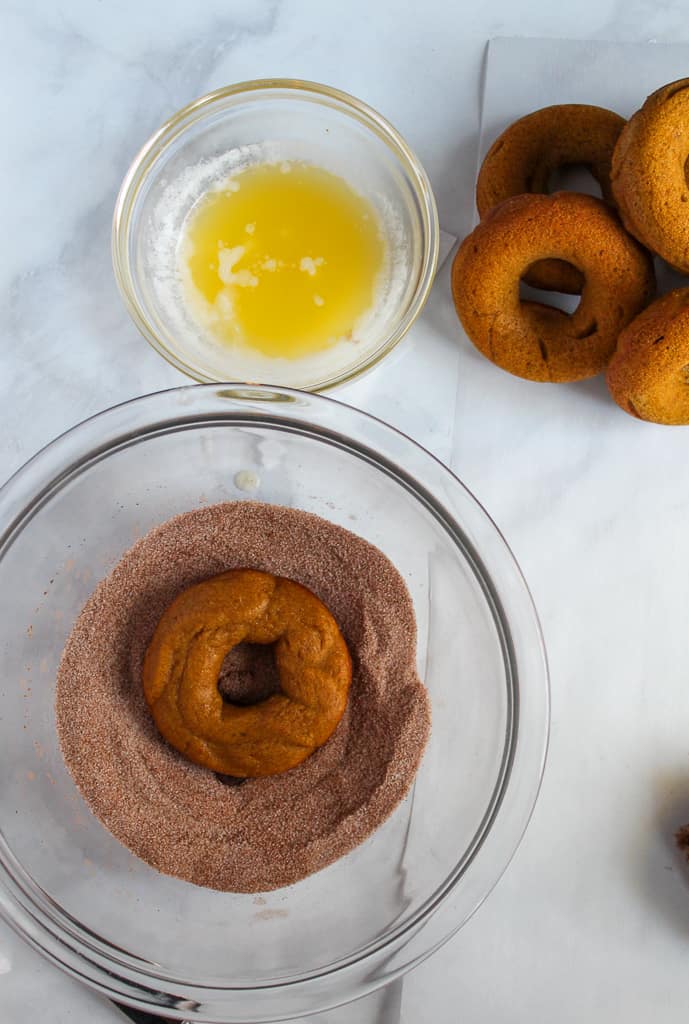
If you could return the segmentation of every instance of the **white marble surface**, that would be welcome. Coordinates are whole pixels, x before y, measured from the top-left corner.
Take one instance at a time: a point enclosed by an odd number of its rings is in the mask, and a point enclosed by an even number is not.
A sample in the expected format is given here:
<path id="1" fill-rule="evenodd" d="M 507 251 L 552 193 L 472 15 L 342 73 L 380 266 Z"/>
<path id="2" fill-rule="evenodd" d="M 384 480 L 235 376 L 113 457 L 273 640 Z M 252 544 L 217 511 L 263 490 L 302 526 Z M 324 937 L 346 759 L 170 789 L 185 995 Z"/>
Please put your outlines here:
<path id="1" fill-rule="evenodd" d="M 686 610 L 689 606 L 686 457 L 689 433 L 634 423 L 607 402 L 600 382 L 561 388 L 538 387 L 508 378 L 480 358 L 463 339 L 450 305 L 446 272 L 440 276 L 423 320 L 389 363 L 340 395 L 404 428 L 449 461 L 457 401 L 454 466 L 502 526 L 526 572 L 544 621 L 553 674 L 553 727 L 550 765 L 533 824 L 507 875 L 467 928 L 403 983 L 401 1022 L 511 1024 L 515 1021 L 670 1022 L 685 1012 L 688 996 L 689 886 L 671 847 L 671 828 L 689 816 L 689 689 L 686 684 Z M 509 0 L 448 4 L 447 0 L 325 3 L 270 0 L 196 5 L 72 2 L 3 4 L 0 74 L 5 145 L 2 160 L 0 282 L 0 398 L 5 419 L 0 445 L 0 477 L 6 476 L 56 433 L 111 403 L 183 381 L 141 341 L 118 299 L 109 263 L 109 220 L 118 183 L 137 147 L 164 118 L 192 97 L 233 80 L 284 74 L 326 81 L 362 96 L 396 123 L 424 160 L 436 190 L 443 226 L 461 234 L 471 223 L 482 60 L 488 37 L 514 34 L 637 41 L 689 39 L 689 8 L 679 0 L 590 1 L 558 6 L 539 0 L 519 8 Z M 0 1019 L 3 1023 L 106 1024 L 120 1019 L 114 1008 L 51 968 L 0 925 Z M 362 1019 L 354 1006 L 337 1014 L 338 1023 Z"/>

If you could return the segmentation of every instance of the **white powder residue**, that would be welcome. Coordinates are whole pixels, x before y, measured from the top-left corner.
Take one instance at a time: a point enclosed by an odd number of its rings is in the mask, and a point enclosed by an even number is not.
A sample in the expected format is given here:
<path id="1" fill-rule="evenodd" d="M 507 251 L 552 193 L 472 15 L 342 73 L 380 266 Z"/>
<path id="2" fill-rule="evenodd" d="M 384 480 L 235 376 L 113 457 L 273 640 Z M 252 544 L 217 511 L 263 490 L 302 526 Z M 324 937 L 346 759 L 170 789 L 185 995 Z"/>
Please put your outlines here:
<path id="1" fill-rule="evenodd" d="M 219 292 L 215 303 L 218 312 L 223 320 L 231 320 L 234 314 L 234 308 L 230 291 L 224 289 Z"/>
<path id="2" fill-rule="evenodd" d="M 246 251 L 243 246 L 235 246 L 219 250 L 218 267 L 218 275 L 221 281 L 227 286 L 235 285 L 241 287 L 256 287 L 260 279 L 245 268 L 235 271 L 235 267 Z"/>
<path id="3" fill-rule="evenodd" d="M 301 259 L 299 265 L 299 270 L 305 272 L 311 276 L 315 276 L 317 270 L 320 266 L 324 265 L 325 261 L 323 257 L 312 258 L 307 256 Z"/>
<path id="4" fill-rule="evenodd" d="M 325 301 L 323 297 L 317 294 L 314 294 L 313 301 L 316 306 L 321 307 L 325 305 Z"/>
<path id="5" fill-rule="evenodd" d="M 256 287 L 259 283 L 259 278 L 247 269 L 242 269 L 234 274 L 231 283 L 232 283 L 240 287 Z"/>
<path id="6" fill-rule="evenodd" d="M 245 250 L 243 246 L 236 246 L 234 247 L 222 248 L 219 252 L 219 256 L 218 275 L 223 283 L 228 284 L 232 283 L 234 267 L 241 259 L 244 254 Z"/>

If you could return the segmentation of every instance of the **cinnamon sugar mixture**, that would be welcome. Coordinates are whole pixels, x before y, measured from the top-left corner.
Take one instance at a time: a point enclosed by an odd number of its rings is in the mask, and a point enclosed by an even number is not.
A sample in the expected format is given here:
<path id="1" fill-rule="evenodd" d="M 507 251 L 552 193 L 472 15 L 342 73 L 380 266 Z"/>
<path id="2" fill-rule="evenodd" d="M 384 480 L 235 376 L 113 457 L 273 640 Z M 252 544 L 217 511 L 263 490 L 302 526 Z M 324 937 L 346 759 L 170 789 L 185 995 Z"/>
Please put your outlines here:
<path id="1" fill-rule="evenodd" d="M 416 673 L 416 628 L 411 598 L 399 573 L 378 549 L 348 531 L 306 512 L 253 502 L 231 502 L 188 512 L 157 527 L 128 551 L 107 578 L 99 584 L 79 616 L 65 648 L 57 679 L 56 708 L 59 737 L 67 767 L 93 812 L 117 839 L 157 870 L 213 889 L 257 893 L 291 884 L 343 856 L 368 837 L 393 811 L 412 784 L 428 736 L 430 719 L 427 693 Z M 311 589 L 329 608 L 341 628 L 353 658 L 354 674 L 347 711 L 330 740 L 299 766 L 283 774 L 227 785 L 228 780 L 186 761 L 159 736 L 143 697 L 141 675 L 142 658 L 161 614 L 180 589 L 233 567 L 251 567 L 294 579 Z M 264 696 L 276 686 L 266 652 L 239 651 L 225 669 L 220 692 L 236 701 Z"/>

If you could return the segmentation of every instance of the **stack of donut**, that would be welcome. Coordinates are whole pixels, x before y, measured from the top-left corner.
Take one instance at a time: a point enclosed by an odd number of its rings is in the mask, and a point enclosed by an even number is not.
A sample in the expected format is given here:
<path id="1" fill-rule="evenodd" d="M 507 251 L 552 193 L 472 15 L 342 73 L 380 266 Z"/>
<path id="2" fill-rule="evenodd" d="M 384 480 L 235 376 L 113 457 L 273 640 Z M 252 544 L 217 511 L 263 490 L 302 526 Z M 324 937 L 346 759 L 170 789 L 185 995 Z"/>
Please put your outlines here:
<path id="1" fill-rule="evenodd" d="M 483 162 L 477 182 L 477 204 L 481 221 L 459 248 L 452 267 L 452 290 L 457 313 L 470 339 L 481 352 L 504 370 L 531 381 L 566 382 L 581 380 L 606 371 L 609 391 L 620 407 L 633 416 L 658 423 L 689 424 L 689 288 L 676 290 L 653 301 L 655 286 L 652 253 L 689 276 L 689 78 L 655 91 L 628 122 L 608 109 L 578 104 L 551 106 L 527 115 L 509 127 L 493 144 Z M 573 164 L 586 165 L 600 185 L 603 199 L 573 192 L 546 193 L 552 172 Z M 521 280 L 540 289 L 582 295 L 577 309 L 570 315 L 550 305 L 520 298 Z"/>

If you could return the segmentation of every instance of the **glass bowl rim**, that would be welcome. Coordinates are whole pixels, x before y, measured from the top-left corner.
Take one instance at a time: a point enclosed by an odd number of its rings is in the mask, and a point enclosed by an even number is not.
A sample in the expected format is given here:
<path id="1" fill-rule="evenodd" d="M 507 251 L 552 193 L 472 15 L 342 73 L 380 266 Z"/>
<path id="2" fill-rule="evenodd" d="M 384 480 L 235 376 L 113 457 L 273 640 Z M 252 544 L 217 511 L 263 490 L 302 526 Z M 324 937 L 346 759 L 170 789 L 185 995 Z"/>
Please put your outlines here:
<path id="1" fill-rule="evenodd" d="M 229 101 L 263 94 L 275 90 L 301 96 L 336 107 L 362 123 L 381 139 L 402 163 L 409 174 L 421 215 L 424 239 L 422 261 L 418 281 L 413 294 L 388 337 L 360 363 L 329 375 L 304 388 L 308 391 L 321 392 L 358 378 L 376 365 L 396 347 L 420 315 L 433 285 L 438 261 L 440 233 L 437 208 L 429 178 L 418 157 L 395 127 L 375 109 L 356 97 L 336 88 L 307 80 L 284 78 L 265 78 L 238 82 L 202 95 L 178 110 L 151 135 L 135 155 L 124 177 L 117 196 L 112 219 L 111 248 L 113 268 L 118 289 L 131 319 L 146 341 L 168 362 L 185 375 L 200 383 L 218 384 L 223 382 L 187 361 L 169 347 L 164 336 L 155 330 L 136 295 L 135 277 L 129 257 L 129 246 L 131 219 L 139 194 L 159 156 L 190 127 Z"/>
<path id="2" fill-rule="evenodd" d="M 249 986 L 225 986 L 219 989 L 232 999 L 240 993 L 278 995 L 329 980 L 331 989 L 319 1011 L 359 997 L 409 970 L 443 944 L 469 919 L 500 878 L 516 850 L 533 811 L 540 787 L 547 749 L 549 714 L 549 684 L 545 649 L 537 614 L 524 577 L 506 542 L 482 506 L 454 474 L 422 446 L 383 421 L 333 399 L 285 388 L 231 384 L 220 385 L 188 385 L 134 398 L 84 420 L 49 443 L 13 475 L 0 490 L 0 561 L 4 550 L 51 493 L 56 492 L 81 469 L 131 443 L 171 430 L 174 423 L 200 424 L 211 419 L 229 422 L 252 421 L 286 429 L 296 420 L 315 441 L 339 438 L 350 442 L 350 450 L 363 454 L 383 471 L 392 464 L 389 452 L 379 452 L 327 420 L 333 415 L 375 430 L 378 441 L 390 440 L 415 453 L 459 493 L 497 541 L 501 559 L 512 570 L 513 580 L 521 590 L 520 600 L 531 622 L 530 643 L 537 642 L 535 663 L 541 667 L 540 679 L 529 680 L 528 697 L 536 716 L 527 726 L 530 733 L 526 760 L 530 775 L 505 846 L 473 906 L 427 945 L 391 973 L 377 971 L 382 958 L 411 942 L 448 900 L 491 836 L 520 760 L 524 775 L 525 745 L 511 747 L 510 764 L 494 807 L 476 848 L 464 869 L 454 868 L 409 921 L 340 961 L 303 974 Z M 49 911 L 56 905 L 23 870 L 0 834 L 0 914 L 23 938 L 60 967 L 100 991 L 142 1009 L 158 1010 L 179 1019 L 236 1021 L 289 1019 L 276 1016 L 249 1017 L 245 1007 L 237 1017 L 229 1003 L 220 1018 L 190 1015 L 188 1004 L 178 1013 L 167 1003 L 159 1002 L 165 982 L 195 1001 L 202 993 L 218 995 L 218 987 L 181 981 L 154 973 L 155 964 L 145 964 L 129 953 L 129 964 L 106 953 L 110 942 L 94 935 L 76 921 L 77 933 Z M 177 401 L 176 417 L 149 415 Z M 370 968 L 354 982 L 357 990 L 347 989 L 353 969 Z M 34 476 L 49 473 L 48 483 L 36 490 Z M 247 404 L 261 406 L 261 414 L 247 415 Z M 517 701 L 521 699 L 520 675 L 515 671 Z M 423 500 L 423 484 L 413 488 L 417 498 Z M 138 428 L 127 421 L 141 411 Z M 70 916 L 57 906 L 61 918 Z M 19 501 L 11 493 L 19 488 Z"/>

